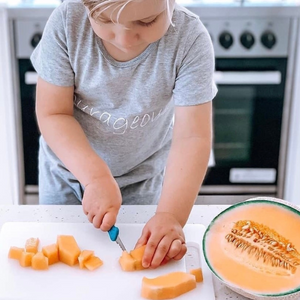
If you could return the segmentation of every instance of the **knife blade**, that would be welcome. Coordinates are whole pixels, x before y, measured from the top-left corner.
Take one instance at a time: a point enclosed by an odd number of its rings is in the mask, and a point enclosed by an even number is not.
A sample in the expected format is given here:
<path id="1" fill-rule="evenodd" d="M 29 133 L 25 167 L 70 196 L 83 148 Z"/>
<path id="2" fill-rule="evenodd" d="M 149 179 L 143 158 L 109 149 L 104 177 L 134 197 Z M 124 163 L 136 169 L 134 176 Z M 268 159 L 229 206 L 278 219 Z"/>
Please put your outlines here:
<path id="1" fill-rule="evenodd" d="M 119 228 L 113 225 L 109 231 L 108 232 L 109 236 L 111 240 L 116 242 L 120 247 L 123 250 L 121 251 L 126 251 L 126 249 L 119 236 Z"/>

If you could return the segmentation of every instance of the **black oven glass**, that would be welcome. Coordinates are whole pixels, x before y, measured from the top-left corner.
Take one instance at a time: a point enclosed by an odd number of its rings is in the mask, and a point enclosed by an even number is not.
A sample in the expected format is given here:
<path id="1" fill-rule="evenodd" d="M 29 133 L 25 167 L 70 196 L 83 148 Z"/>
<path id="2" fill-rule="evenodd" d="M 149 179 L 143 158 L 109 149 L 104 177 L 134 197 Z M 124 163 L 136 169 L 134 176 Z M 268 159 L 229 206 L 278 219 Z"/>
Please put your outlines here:
<path id="1" fill-rule="evenodd" d="M 245 168 L 274 169 L 277 173 L 278 169 L 282 117 L 284 100 L 287 59 L 283 58 L 279 58 L 269 59 L 265 58 L 255 59 L 227 59 L 216 59 L 216 71 L 236 73 L 245 77 L 252 73 L 260 75 L 266 72 L 276 73 L 280 74 L 280 82 L 276 83 L 268 83 L 268 77 L 266 83 L 260 82 L 249 82 L 242 80 L 242 82 L 237 78 L 238 83 L 233 82 L 222 83 L 218 84 L 218 93 L 216 97 L 213 101 L 213 124 L 214 136 L 213 145 L 215 162 L 215 166 L 211 167 L 204 181 L 204 185 L 223 185 L 238 184 L 230 182 L 230 171 L 234 168 Z M 256 184 L 255 181 L 250 184 Z"/>

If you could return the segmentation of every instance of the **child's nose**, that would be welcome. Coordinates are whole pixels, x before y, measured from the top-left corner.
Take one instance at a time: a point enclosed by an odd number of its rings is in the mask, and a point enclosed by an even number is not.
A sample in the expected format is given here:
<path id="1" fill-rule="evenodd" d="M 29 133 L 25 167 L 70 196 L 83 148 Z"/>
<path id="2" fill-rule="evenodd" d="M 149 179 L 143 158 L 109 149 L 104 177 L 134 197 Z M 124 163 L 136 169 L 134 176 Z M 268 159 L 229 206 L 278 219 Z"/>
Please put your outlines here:
<path id="1" fill-rule="evenodd" d="M 124 28 L 115 33 L 115 39 L 117 43 L 121 46 L 125 48 L 130 48 L 128 47 L 134 46 L 138 38 L 138 34 L 132 30 Z"/>

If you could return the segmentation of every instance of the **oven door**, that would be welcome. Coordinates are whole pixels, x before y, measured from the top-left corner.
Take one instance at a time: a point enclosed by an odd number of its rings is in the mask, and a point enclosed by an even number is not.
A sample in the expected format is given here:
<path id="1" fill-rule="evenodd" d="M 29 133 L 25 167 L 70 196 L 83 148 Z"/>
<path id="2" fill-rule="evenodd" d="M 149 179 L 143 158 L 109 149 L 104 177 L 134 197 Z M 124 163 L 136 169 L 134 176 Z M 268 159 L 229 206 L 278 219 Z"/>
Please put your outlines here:
<path id="1" fill-rule="evenodd" d="M 214 134 L 213 148 L 215 159 L 215 165 L 209 168 L 200 193 L 227 194 L 233 194 L 237 193 L 244 194 L 256 192 L 261 193 L 266 192 L 275 194 L 279 170 L 280 142 L 283 111 L 287 60 L 282 58 L 274 59 L 216 59 L 216 67 L 215 78 L 219 91 L 213 102 L 213 112 Z"/>

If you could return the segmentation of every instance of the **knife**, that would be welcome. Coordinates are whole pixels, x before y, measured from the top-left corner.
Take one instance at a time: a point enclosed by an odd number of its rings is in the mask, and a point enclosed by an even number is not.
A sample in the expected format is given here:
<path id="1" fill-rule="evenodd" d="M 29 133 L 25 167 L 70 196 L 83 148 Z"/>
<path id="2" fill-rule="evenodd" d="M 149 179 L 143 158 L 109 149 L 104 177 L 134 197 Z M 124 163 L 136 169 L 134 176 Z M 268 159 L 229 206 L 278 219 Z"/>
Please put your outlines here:
<path id="1" fill-rule="evenodd" d="M 126 249 L 119 236 L 119 228 L 113 225 L 109 231 L 108 232 L 109 236 L 111 240 L 116 242 L 120 247 L 123 251 L 126 251 Z"/>

